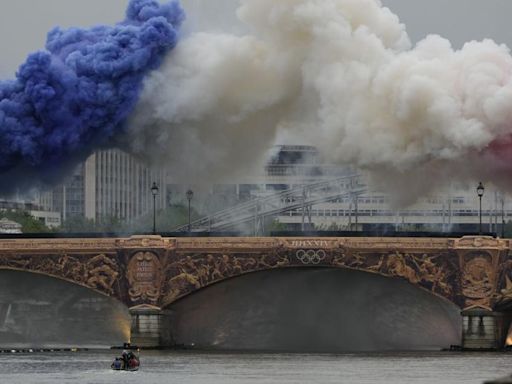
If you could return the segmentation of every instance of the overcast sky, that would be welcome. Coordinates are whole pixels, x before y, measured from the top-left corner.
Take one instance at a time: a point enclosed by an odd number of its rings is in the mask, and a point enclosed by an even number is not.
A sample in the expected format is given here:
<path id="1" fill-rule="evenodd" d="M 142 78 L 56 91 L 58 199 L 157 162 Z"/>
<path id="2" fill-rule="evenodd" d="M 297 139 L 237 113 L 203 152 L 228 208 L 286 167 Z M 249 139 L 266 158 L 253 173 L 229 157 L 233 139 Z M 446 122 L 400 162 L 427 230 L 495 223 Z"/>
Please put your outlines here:
<path id="1" fill-rule="evenodd" d="M 88 26 L 96 24 L 113 23 L 122 19 L 128 0 L 0 0 L 0 78 L 12 77 L 17 68 L 24 60 L 27 54 L 43 47 L 45 42 L 47 32 L 54 26 Z M 407 26 L 407 30 L 413 41 L 417 41 L 429 33 L 437 33 L 452 40 L 454 46 L 459 47 L 466 41 L 488 37 L 512 47 L 512 37 L 510 23 L 512 12 L 512 0 L 383 0 L 384 4 L 391 8 Z M 220 24 L 230 24 L 234 17 L 233 11 L 235 0 L 183 0 L 182 2 L 188 11 L 188 20 L 187 30 L 210 27 Z"/>

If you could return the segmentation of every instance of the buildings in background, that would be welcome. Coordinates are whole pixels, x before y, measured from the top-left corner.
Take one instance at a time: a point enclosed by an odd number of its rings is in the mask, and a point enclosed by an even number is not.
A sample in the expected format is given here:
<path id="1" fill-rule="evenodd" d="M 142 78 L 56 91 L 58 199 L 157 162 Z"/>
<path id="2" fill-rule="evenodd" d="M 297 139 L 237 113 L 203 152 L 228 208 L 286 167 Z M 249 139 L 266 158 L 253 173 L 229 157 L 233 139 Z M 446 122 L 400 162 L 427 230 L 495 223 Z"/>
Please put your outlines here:
<path id="1" fill-rule="evenodd" d="M 96 151 L 82 164 L 78 166 L 72 176 L 68 178 L 66 182 L 54 188 L 50 191 L 42 192 L 39 197 L 39 204 L 49 211 L 59 212 L 63 221 L 75 217 L 82 217 L 99 222 L 113 218 L 128 222 L 134 220 L 151 211 L 153 207 L 153 196 L 151 192 L 152 183 L 156 182 L 159 188 L 159 193 L 156 197 L 156 208 L 159 209 L 165 206 L 167 195 L 165 176 L 165 172 L 157 169 L 152 169 L 138 161 L 133 157 L 117 149 Z"/>
<path id="2" fill-rule="evenodd" d="M 479 201 L 476 191 L 477 183 L 471 190 L 462 190 L 454 188 L 448 188 L 431 196 L 422 197 L 414 204 L 405 208 L 393 208 L 390 196 L 369 188 L 363 193 L 346 197 L 341 197 L 307 207 L 307 211 L 303 213 L 302 208 L 278 214 L 275 218 L 288 229 L 301 231 L 304 214 L 309 228 L 341 230 L 365 230 L 384 229 L 408 231 L 433 231 L 478 232 L 480 220 Z M 281 146 L 266 168 L 266 185 L 252 188 L 270 190 L 277 188 L 282 190 L 313 182 L 320 182 L 356 173 L 354 170 L 323 164 L 313 147 L 293 146 Z M 491 185 L 487 185 L 482 201 L 482 231 L 500 233 L 502 225 L 512 218 L 512 199 Z"/>
<path id="3" fill-rule="evenodd" d="M 155 181 L 160 189 L 155 202 L 157 210 L 169 206 L 171 196 L 174 203 L 186 203 L 185 193 L 190 186 L 173 184 L 163 170 L 150 168 L 118 149 L 96 151 L 63 184 L 40 194 L 34 202 L 24 202 L 18 199 L 14 202 L 0 201 L 0 209 L 23 209 L 50 227 L 59 227 L 65 220 L 75 217 L 85 218 L 100 222 L 114 218 L 123 221 L 131 222 L 152 211 L 153 205 L 151 186 Z M 277 221 L 280 229 L 298 230 L 304 229 L 359 230 L 371 230 L 381 228 L 409 231 L 438 231 L 475 232 L 479 230 L 479 208 L 476 190 L 464 191 L 452 189 L 439 193 L 435 196 L 423 197 L 415 204 L 404 209 L 396 209 L 392 207 L 389 196 L 374 190 L 367 190 L 356 195 L 344 196 L 302 207 L 276 213 L 266 219 Z M 205 215 L 259 198 L 304 185 L 338 179 L 355 173 L 354 170 L 324 163 L 315 147 L 299 145 L 285 145 L 275 147 L 270 154 L 268 163 L 261 172 L 229 183 L 212 186 L 207 190 L 192 187 L 195 193 L 192 203 L 196 210 Z M 500 232 L 502 222 L 508 222 L 512 216 L 512 200 L 488 184 L 482 202 L 483 232 Z M 167 232 L 173 228 L 164 228 Z"/>
<path id="4" fill-rule="evenodd" d="M 290 230 L 299 231 L 303 229 L 372 231 L 373 230 L 469 232 L 477 233 L 480 229 L 479 199 L 476 192 L 476 188 L 467 191 L 450 188 L 431 196 L 421 197 L 414 205 L 404 208 L 393 208 L 390 196 L 378 191 L 367 188 L 364 192 L 339 197 L 309 205 L 279 212 L 279 207 L 271 207 L 272 215 L 264 220 L 255 216 L 253 221 L 255 226 L 262 222 L 277 221 L 279 230 Z M 318 183 L 341 178 L 358 172 L 351 169 L 323 163 L 317 150 L 310 146 L 294 146 L 284 145 L 275 148 L 263 172 L 259 175 L 251 176 L 230 185 L 216 186 L 213 190 L 228 191 L 239 202 L 266 197 L 273 194 L 314 183 Z M 487 185 L 482 201 L 482 232 L 491 232 L 500 233 L 502 225 L 512 218 L 512 198 L 504 195 L 493 186 Z M 262 233 L 261 229 L 255 228 L 252 233 Z M 361 177 L 363 188 L 365 184 L 365 176 Z M 293 198 L 300 200 L 302 196 L 298 195 Z M 213 216 L 210 223 L 216 220 Z"/>
<path id="5" fill-rule="evenodd" d="M 475 232 L 479 231 L 479 218 L 478 198 L 470 193 L 459 191 L 452 191 L 445 194 L 423 198 L 413 205 L 403 209 L 393 209 L 390 203 L 389 197 L 380 193 L 370 191 L 363 194 L 351 197 L 340 198 L 312 206 L 305 214 L 307 223 L 313 223 L 311 227 L 325 229 L 370 231 L 375 229 L 405 231 Z M 503 199 L 501 194 L 491 190 L 484 197 L 482 205 L 482 231 L 500 233 L 502 224 L 507 222 L 511 219 L 512 211 L 509 199 Z M 300 230 L 302 226 L 302 209 L 298 209 L 282 213 L 277 216 L 279 223 L 286 224 L 287 229 Z"/>
<path id="6" fill-rule="evenodd" d="M 18 196 L 7 200 L 7 199 L 0 200 L 0 218 L 1 216 L 1 212 L 14 211 L 24 211 L 26 212 L 36 219 L 40 221 L 49 228 L 56 228 L 61 226 L 61 214 L 52 210 L 45 209 L 35 200 L 27 200 Z M 9 232 L 13 234 L 18 232 Z"/>
<path id="7" fill-rule="evenodd" d="M 0 234 L 21 234 L 22 225 L 16 222 L 7 219 L 7 218 L 4 218 L 0 219 Z"/>

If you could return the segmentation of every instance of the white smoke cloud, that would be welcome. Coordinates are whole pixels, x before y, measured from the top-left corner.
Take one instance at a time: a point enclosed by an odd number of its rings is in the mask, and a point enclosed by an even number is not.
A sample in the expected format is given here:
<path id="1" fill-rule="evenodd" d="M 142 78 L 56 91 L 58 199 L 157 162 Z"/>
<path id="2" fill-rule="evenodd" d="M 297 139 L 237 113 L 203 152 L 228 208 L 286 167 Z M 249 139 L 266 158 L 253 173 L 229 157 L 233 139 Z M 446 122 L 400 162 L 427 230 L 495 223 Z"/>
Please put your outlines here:
<path id="1" fill-rule="evenodd" d="M 488 40 L 467 43 L 460 51 L 452 49 L 450 42 L 432 34 L 412 48 L 404 26 L 396 16 L 378 0 L 241 0 L 237 15 L 251 33 L 240 35 L 221 33 L 198 33 L 187 36 L 167 59 L 164 65 L 147 80 L 141 100 L 129 127 L 128 142 L 134 152 L 167 162 L 174 176 L 183 181 L 217 180 L 226 174 L 244 173 L 257 164 L 266 150 L 279 137 L 316 145 L 328 160 L 369 170 L 379 180 L 408 183 L 407 193 L 424 192 L 434 185 L 434 178 L 441 182 L 448 177 L 498 179 L 508 167 L 506 161 L 498 161 L 505 151 L 493 153 L 492 146 L 512 134 L 512 58 L 507 47 Z"/>

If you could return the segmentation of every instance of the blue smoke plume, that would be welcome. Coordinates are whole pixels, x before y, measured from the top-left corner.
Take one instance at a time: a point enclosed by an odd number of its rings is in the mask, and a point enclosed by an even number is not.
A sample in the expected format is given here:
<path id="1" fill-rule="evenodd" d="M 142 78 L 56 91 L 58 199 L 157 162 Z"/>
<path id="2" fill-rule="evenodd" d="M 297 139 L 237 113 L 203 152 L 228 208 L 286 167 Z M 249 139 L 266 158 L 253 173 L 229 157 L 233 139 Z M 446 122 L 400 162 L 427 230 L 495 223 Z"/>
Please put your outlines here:
<path id="1" fill-rule="evenodd" d="M 39 184 L 52 184 L 98 147 L 112 145 L 116 135 L 122 132 L 124 122 L 136 104 L 145 74 L 158 67 L 166 53 L 177 45 L 178 29 L 186 16 L 176 0 L 161 5 L 157 0 L 130 0 L 124 21 L 114 26 L 99 26 L 88 29 L 73 28 L 66 30 L 56 28 L 49 33 L 45 50 L 32 54 L 19 69 L 15 80 L 0 82 L 0 194 L 12 193 L 17 189 Z"/>

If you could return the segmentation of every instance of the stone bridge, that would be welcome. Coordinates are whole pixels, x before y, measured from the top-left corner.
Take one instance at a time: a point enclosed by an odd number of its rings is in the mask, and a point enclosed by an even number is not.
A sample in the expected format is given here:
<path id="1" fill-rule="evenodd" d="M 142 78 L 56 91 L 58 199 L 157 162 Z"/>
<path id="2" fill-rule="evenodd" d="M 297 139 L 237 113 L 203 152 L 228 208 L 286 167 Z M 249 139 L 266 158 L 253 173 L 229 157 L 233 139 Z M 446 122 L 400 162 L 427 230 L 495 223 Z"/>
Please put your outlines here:
<path id="1" fill-rule="evenodd" d="M 67 239 L 18 239 L 0 240 L 0 269 L 14 270 L 42 274 L 86 287 L 121 301 L 129 308 L 132 315 L 132 342 L 145 346 L 161 346 L 170 344 L 171 337 L 164 328 L 167 307 L 181 298 L 215 283 L 249 273 L 280 268 L 338 268 L 351 269 L 407 281 L 457 305 L 463 311 L 463 346 L 469 348 L 498 348 L 503 345 L 509 323 L 509 310 L 512 306 L 512 258 L 510 241 L 488 237 L 436 238 L 184 238 L 163 238 L 159 236 L 134 236 L 130 238 Z"/>

